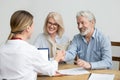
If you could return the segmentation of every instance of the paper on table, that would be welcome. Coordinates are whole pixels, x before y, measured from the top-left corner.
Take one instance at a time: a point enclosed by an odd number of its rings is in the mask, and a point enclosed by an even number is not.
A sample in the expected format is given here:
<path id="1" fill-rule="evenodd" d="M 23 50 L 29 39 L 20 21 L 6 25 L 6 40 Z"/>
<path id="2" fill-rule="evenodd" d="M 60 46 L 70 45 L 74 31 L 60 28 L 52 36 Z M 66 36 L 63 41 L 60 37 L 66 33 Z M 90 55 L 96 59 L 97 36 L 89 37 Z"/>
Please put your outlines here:
<path id="1" fill-rule="evenodd" d="M 57 71 L 61 74 L 68 75 L 77 75 L 90 73 L 88 71 L 82 68 L 72 68 L 70 69 L 59 70 Z"/>
<path id="2" fill-rule="evenodd" d="M 113 80 L 115 75 L 113 74 L 102 74 L 92 73 L 90 77 L 89 76 L 89 80 Z"/>

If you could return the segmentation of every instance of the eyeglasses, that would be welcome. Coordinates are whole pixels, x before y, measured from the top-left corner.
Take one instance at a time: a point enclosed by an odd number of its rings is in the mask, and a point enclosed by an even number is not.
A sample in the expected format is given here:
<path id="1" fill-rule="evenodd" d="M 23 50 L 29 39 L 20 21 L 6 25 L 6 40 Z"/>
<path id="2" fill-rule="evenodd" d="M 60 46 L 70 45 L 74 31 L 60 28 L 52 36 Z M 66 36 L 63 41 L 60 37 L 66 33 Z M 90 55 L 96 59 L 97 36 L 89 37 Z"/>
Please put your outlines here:
<path id="1" fill-rule="evenodd" d="M 58 27 L 56 26 L 60 26 L 56 23 L 48 22 L 46 23 L 51 26 L 52 25 Z"/>

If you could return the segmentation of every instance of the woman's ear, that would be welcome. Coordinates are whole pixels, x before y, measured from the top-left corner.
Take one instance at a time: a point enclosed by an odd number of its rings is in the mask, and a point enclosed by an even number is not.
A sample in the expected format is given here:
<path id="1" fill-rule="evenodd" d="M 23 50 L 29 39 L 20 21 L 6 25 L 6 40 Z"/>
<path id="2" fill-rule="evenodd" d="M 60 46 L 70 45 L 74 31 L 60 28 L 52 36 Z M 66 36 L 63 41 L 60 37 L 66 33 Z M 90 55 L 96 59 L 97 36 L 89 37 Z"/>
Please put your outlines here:
<path id="1" fill-rule="evenodd" d="M 33 32 L 33 28 L 34 30 L 33 25 L 33 23 L 31 26 L 27 26 L 26 32 L 28 33 L 31 32 L 29 33 Z"/>
<path id="2" fill-rule="evenodd" d="M 31 28 L 31 26 L 28 26 L 26 30 L 26 32 L 30 32 Z"/>

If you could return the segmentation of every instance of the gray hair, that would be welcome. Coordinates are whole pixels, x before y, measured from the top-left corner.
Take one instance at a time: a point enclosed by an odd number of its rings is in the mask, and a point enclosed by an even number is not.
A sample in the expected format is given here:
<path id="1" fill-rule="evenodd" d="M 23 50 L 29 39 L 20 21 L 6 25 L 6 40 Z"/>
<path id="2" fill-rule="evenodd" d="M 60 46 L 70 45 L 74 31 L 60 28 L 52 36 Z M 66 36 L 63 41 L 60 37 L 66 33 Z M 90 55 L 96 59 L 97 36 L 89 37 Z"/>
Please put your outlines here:
<path id="1" fill-rule="evenodd" d="M 94 21 L 96 24 L 96 20 L 95 17 L 93 13 L 89 11 L 81 11 L 77 13 L 76 18 L 80 17 L 81 16 L 88 18 L 89 21 L 95 20 Z"/>

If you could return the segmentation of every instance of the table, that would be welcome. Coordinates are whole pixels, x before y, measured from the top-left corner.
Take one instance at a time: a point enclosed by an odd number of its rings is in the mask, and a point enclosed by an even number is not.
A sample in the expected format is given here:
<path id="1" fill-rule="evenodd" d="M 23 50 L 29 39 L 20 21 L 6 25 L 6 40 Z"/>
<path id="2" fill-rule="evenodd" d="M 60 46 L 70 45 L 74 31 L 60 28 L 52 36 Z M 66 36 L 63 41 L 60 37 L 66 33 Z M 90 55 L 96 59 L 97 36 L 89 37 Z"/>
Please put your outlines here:
<path id="1" fill-rule="evenodd" d="M 90 74 L 84 74 L 80 75 L 68 76 L 60 76 L 56 77 L 42 76 L 38 76 L 38 79 L 36 80 L 88 80 Z M 109 73 L 107 74 L 111 73 L 109 74 L 115 74 L 115 76 L 114 80 L 120 80 L 120 71 L 114 70 L 88 70 L 89 72 L 94 73 Z M 59 64 L 59 69 L 66 69 L 78 67 L 79 66 L 77 66 L 73 64 L 61 64 L 60 66 Z"/>

